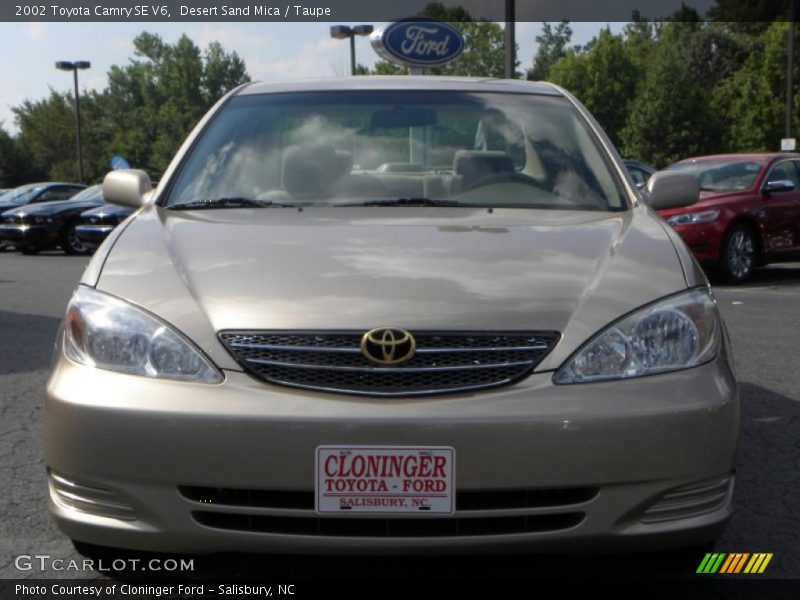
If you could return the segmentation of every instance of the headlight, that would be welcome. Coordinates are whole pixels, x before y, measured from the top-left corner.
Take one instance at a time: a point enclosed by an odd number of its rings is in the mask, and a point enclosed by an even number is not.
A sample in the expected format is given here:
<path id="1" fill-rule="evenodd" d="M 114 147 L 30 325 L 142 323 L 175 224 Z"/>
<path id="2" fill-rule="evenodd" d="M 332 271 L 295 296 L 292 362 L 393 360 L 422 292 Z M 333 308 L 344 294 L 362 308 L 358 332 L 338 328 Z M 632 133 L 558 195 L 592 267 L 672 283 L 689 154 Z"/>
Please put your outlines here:
<path id="1" fill-rule="evenodd" d="M 711 222 L 715 221 L 719 216 L 720 212 L 718 209 L 706 210 L 708 211 L 686 213 L 674 215 L 667 219 L 667 223 L 671 225 L 679 225 Z"/>
<path id="2" fill-rule="evenodd" d="M 613 323 L 591 339 L 561 367 L 554 377 L 554 383 L 565 384 L 637 377 L 694 367 L 708 362 L 715 357 L 719 349 L 721 337 L 720 319 L 714 299 L 707 289 L 695 289 L 651 304 Z"/>
<path id="3" fill-rule="evenodd" d="M 79 286 L 68 305 L 64 329 L 64 351 L 69 358 L 81 364 L 102 369 L 150 377 L 199 381 L 218 384 L 222 379 L 221 374 L 190 341 L 166 324 L 143 310 L 128 304 L 121 300 L 89 288 Z"/>

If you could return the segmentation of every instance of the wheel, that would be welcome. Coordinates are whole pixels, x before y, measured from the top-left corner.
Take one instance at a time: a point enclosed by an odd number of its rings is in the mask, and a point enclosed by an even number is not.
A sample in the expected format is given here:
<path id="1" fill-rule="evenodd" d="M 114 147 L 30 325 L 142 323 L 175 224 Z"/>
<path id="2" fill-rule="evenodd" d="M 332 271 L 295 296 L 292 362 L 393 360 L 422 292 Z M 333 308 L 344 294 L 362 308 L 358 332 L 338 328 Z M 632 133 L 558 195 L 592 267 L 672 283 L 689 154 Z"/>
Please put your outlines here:
<path id="1" fill-rule="evenodd" d="M 757 261 L 756 239 L 752 229 L 746 225 L 740 224 L 733 227 L 727 234 L 724 241 L 719 261 L 719 268 L 720 274 L 725 281 L 732 284 L 742 283 L 750 278 Z"/>
<path id="2" fill-rule="evenodd" d="M 30 247 L 24 247 L 20 248 L 20 252 L 25 255 L 35 255 L 39 253 L 40 249 L 37 247 L 28 246 Z"/>
<path id="3" fill-rule="evenodd" d="M 66 254 L 71 255 L 85 255 L 90 253 L 90 251 L 86 245 L 81 241 L 76 232 L 74 224 L 70 224 L 65 233 L 62 243 L 62 247 Z"/>

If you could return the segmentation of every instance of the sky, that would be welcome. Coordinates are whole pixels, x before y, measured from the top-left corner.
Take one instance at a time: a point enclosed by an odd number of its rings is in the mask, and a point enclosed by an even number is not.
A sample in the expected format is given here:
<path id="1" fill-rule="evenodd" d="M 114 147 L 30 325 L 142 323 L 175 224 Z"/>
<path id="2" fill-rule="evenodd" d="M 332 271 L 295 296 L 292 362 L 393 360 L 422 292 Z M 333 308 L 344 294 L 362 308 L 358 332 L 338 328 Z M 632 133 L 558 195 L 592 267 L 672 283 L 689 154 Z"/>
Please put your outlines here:
<path id="1" fill-rule="evenodd" d="M 0 124 L 11 133 L 17 132 L 11 107 L 28 98 L 37 99 L 45 97 L 51 89 L 71 93 L 73 88 L 72 73 L 55 70 L 54 63 L 58 60 L 89 60 L 93 64 L 90 70 L 80 72 L 80 88 L 103 89 L 107 81 L 106 74 L 111 65 L 126 65 L 133 55 L 133 38 L 143 31 L 156 33 L 169 42 L 174 42 L 185 32 L 201 49 L 214 40 L 220 42 L 227 51 L 236 51 L 245 61 L 252 80 L 271 80 L 342 76 L 349 75 L 349 45 L 346 40 L 330 39 L 329 33 L 330 23 L 48 23 L 41 22 L 17 23 L 2 22 L 0 26 L 0 56 L 5 57 L 0 64 Z M 531 66 L 536 49 L 535 36 L 541 31 L 542 23 L 517 23 L 516 33 L 522 70 Z M 585 44 L 607 25 L 616 32 L 622 29 L 623 23 L 576 22 L 571 24 L 574 44 Z M 357 38 L 356 54 L 358 62 L 371 66 L 378 58 L 367 38 Z"/>

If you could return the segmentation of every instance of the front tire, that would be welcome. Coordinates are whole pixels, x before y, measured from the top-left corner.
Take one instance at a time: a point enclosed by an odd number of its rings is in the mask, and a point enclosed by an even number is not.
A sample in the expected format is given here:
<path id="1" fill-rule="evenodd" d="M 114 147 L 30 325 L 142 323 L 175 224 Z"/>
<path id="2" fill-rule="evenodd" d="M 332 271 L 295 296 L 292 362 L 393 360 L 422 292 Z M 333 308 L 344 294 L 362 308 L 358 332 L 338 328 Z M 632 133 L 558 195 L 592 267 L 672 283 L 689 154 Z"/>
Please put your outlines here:
<path id="1" fill-rule="evenodd" d="M 757 253 L 756 238 L 751 228 L 742 223 L 731 228 L 725 237 L 719 261 L 719 271 L 721 276 L 726 282 L 734 285 L 743 283 L 750 278 L 757 263 L 758 254 Z"/>
<path id="2" fill-rule="evenodd" d="M 68 227 L 64 235 L 62 246 L 66 254 L 71 255 L 85 255 L 90 253 L 90 251 L 86 245 L 79 238 L 75 230 L 75 225 L 71 223 Z"/>
<path id="3" fill-rule="evenodd" d="M 41 248 L 30 246 L 28 247 L 24 247 L 20 248 L 20 252 L 24 255 L 35 255 L 39 253 Z"/>

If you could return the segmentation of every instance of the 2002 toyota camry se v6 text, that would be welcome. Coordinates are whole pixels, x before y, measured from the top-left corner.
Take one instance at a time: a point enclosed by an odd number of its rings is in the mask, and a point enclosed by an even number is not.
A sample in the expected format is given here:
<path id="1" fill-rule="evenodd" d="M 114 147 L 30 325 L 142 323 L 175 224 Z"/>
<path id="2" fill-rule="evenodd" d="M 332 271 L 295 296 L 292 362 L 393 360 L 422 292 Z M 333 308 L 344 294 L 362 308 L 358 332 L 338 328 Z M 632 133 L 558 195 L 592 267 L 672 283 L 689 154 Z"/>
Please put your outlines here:
<path id="1" fill-rule="evenodd" d="M 143 208 L 103 242 L 69 303 L 47 392 L 45 436 L 51 510 L 64 533 L 85 545 L 196 553 L 239 550 L 294 552 L 560 551 L 706 544 L 720 534 L 730 517 L 739 402 L 724 326 L 707 282 L 680 238 L 652 210 L 689 204 L 699 196 L 696 178 L 682 173 L 657 173 L 650 181 L 646 207 L 617 154 L 589 114 L 567 93 L 548 84 L 426 77 L 370 78 L 282 84 L 248 84 L 223 97 L 187 140 L 153 194 L 143 171 L 114 171 L 104 179 L 105 199 Z"/>

